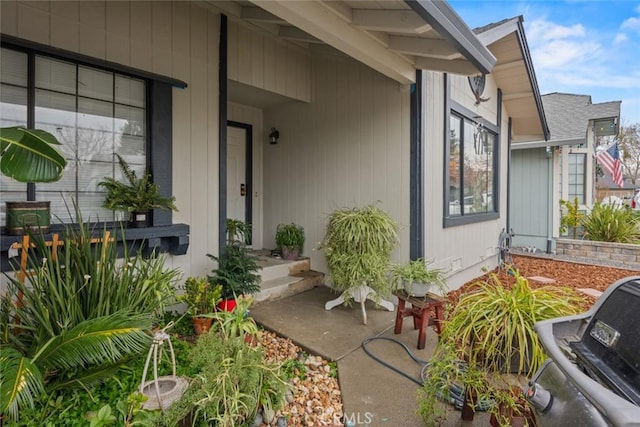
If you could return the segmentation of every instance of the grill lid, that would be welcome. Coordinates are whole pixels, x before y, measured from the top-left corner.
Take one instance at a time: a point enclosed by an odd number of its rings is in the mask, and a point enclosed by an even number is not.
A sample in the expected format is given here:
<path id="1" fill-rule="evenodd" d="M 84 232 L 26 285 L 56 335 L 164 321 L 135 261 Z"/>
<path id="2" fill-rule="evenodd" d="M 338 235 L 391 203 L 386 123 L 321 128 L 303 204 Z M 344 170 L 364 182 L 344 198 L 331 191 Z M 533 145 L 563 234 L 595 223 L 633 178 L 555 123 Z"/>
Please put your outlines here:
<path id="1" fill-rule="evenodd" d="M 635 404 L 640 406 L 640 281 L 632 280 L 616 288 L 602 304 L 589 323 L 580 341 L 569 343 L 576 356 L 578 365 L 584 369 L 591 377 L 616 393 Z"/>

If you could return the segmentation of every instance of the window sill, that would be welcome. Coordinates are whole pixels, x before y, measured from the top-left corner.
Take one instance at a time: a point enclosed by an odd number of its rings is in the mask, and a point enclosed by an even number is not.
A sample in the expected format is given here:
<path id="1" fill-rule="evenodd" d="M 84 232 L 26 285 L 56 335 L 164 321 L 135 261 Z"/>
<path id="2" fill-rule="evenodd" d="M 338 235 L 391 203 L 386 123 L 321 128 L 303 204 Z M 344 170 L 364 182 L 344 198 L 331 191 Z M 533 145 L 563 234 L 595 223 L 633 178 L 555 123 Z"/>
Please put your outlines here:
<path id="1" fill-rule="evenodd" d="M 115 234 L 119 248 L 126 242 L 127 246 L 135 250 L 140 249 L 146 256 L 150 255 L 153 251 L 175 255 L 185 255 L 188 248 L 190 227 L 186 224 L 178 224 L 141 228 L 126 228 L 117 224 L 109 223 L 96 223 L 91 225 L 93 237 L 100 237 L 105 229 Z M 22 241 L 23 236 L 6 235 L 3 227 L 0 233 L 0 259 L 1 271 L 12 271 L 8 261 L 8 251 L 12 244 Z M 45 239 L 50 240 L 53 234 L 59 234 L 62 239 L 66 225 L 53 224 L 49 233 L 44 234 Z"/>
<path id="2" fill-rule="evenodd" d="M 498 219 L 501 216 L 496 212 L 489 212 L 485 213 L 481 213 L 469 214 L 463 216 L 451 217 L 445 217 L 443 220 L 443 227 L 446 228 L 464 225 L 482 222 Z"/>

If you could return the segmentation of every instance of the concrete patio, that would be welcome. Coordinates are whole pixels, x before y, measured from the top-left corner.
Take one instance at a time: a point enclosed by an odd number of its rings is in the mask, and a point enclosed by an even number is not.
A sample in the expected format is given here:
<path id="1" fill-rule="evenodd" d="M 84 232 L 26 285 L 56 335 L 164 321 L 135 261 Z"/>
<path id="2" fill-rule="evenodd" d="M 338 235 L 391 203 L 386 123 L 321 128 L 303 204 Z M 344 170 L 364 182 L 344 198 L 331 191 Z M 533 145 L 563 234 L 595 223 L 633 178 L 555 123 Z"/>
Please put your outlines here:
<path id="1" fill-rule="evenodd" d="M 359 303 L 348 307 L 341 305 L 329 311 L 324 310 L 324 303 L 338 296 L 325 286 L 317 286 L 310 290 L 278 300 L 257 303 L 251 310 L 252 317 L 264 327 L 290 339 L 309 352 L 337 362 L 339 379 L 344 407 L 345 421 L 352 421 L 354 425 L 407 427 L 422 426 L 422 421 L 416 414 L 416 400 L 417 384 L 382 365 L 367 355 L 360 344 L 369 337 L 383 337 L 396 338 L 410 349 L 417 359 L 429 360 L 437 343 L 437 336 L 432 327 L 428 329 L 425 349 L 417 350 L 418 335 L 410 319 L 405 319 L 402 335 L 395 335 L 393 329 L 396 313 L 377 308 L 371 301 L 367 302 L 368 325 L 363 325 Z M 413 361 L 401 346 L 386 340 L 378 340 L 369 343 L 367 347 L 371 353 L 415 378 L 419 378 L 421 365 Z M 488 425 L 488 413 L 477 413 L 473 422 L 460 421 L 460 412 L 450 408 L 445 426 Z"/>

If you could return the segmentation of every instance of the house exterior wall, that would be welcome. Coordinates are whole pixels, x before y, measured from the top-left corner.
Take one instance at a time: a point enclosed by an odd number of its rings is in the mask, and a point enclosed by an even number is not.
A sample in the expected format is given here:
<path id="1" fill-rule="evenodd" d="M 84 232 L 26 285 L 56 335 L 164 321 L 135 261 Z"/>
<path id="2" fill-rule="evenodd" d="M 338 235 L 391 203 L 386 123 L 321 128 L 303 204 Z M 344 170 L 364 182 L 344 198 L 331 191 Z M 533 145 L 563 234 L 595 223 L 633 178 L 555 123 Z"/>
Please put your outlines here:
<path id="1" fill-rule="evenodd" d="M 553 189 L 552 184 L 553 158 L 547 157 L 546 150 L 543 146 L 542 148 L 513 150 L 511 154 L 512 161 L 511 168 L 511 188 L 510 211 L 512 220 L 510 226 L 515 234 L 512 241 L 512 247 L 535 247 L 539 251 L 547 251 L 547 242 L 552 236 L 552 223 L 551 212 Z"/>
<path id="2" fill-rule="evenodd" d="M 230 19 L 228 23 L 228 66 L 227 71 L 229 79 L 295 99 L 309 102 L 311 98 L 311 78 L 310 57 L 308 53 L 302 49 L 278 40 Z"/>
<path id="3" fill-rule="evenodd" d="M 2 33 L 23 39 L 182 80 L 189 84 L 186 89 L 173 88 L 173 191 L 179 211 L 173 214 L 173 223 L 188 223 L 192 229 L 187 256 L 167 257 L 170 266 L 183 269 L 185 276 L 209 272 L 212 266 L 204 254 L 217 252 L 218 232 L 218 218 L 209 213 L 218 211 L 218 103 L 219 95 L 218 84 L 220 15 L 203 8 L 194 2 L 115 2 L 107 1 L 73 2 L 46 1 L 30 2 L 1 1 L 0 8 Z"/>
<path id="4" fill-rule="evenodd" d="M 443 228 L 444 154 L 444 134 L 449 128 L 449 115 L 445 116 L 443 92 L 444 85 L 443 74 L 434 72 L 426 72 L 426 116 L 425 127 L 424 174 L 425 204 L 424 208 L 425 222 L 424 255 L 428 259 L 434 261 L 434 266 L 446 269 L 450 272 L 447 282 L 450 288 L 456 289 L 466 282 L 482 274 L 482 267 L 491 269 L 497 265 L 498 241 L 501 230 L 506 227 L 506 195 L 508 147 L 508 113 L 503 105 L 500 133 L 499 190 L 499 215 L 497 219 Z M 488 120 L 492 124 L 497 125 L 498 103 L 498 88 L 492 76 L 487 76 L 483 97 L 490 97 L 490 101 L 475 105 L 476 100 L 470 88 L 466 77 L 449 74 L 451 99 Z"/>
<path id="5" fill-rule="evenodd" d="M 398 84 L 367 67 L 341 54 L 316 53 L 312 58 L 313 80 L 312 103 L 293 102 L 264 111 L 265 129 L 276 125 L 281 134 L 278 145 L 264 145 L 264 243 L 266 247 L 275 247 L 275 231 L 277 224 L 294 222 L 305 227 L 306 241 L 303 254 L 311 257 L 311 265 L 316 270 L 326 271 L 323 252 L 314 249 L 324 237 L 328 215 L 336 209 L 360 207 L 379 201 L 378 207 L 386 211 L 401 225 L 399 246 L 393 256 L 407 261 L 409 252 L 409 87 Z"/>

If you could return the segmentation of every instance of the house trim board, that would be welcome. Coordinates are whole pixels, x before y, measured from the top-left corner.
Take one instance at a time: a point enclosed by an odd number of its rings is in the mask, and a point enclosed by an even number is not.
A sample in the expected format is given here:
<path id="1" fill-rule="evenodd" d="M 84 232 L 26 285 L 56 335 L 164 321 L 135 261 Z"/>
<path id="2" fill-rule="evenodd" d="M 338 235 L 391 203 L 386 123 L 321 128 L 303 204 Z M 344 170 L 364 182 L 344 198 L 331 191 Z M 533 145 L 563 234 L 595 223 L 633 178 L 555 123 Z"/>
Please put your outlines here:
<path id="1" fill-rule="evenodd" d="M 225 124 L 227 123 L 227 89 L 228 35 L 228 27 L 227 16 L 221 13 L 220 16 L 220 34 L 219 57 L 219 76 L 218 80 L 219 88 L 219 106 L 218 110 L 219 114 L 218 128 L 219 138 L 219 185 L 218 194 L 219 198 L 218 221 L 218 253 L 221 254 L 226 242 L 226 217 L 227 205 L 226 201 L 227 195 L 227 168 L 226 164 L 227 150 L 226 142 L 227 140 L 227 128 Z"/>
<path id="2" fill-rule="evenodd" d="M 424 101 L 426 96 L 424 81 L 424 71 L 420 70 L 416 70 L 416 83 L 411 86 L 410 109 L 411 107 L 410 120 L 410 259 L 414 260 L 420 258 L 424 258 L 424 252 L 423 241 L 426 237 L 424 234 L 424 218 L 425 212 L 424 205 L 423 166 L 423 149 L 424 141 L 423 126 L 425 123 Z"/>

